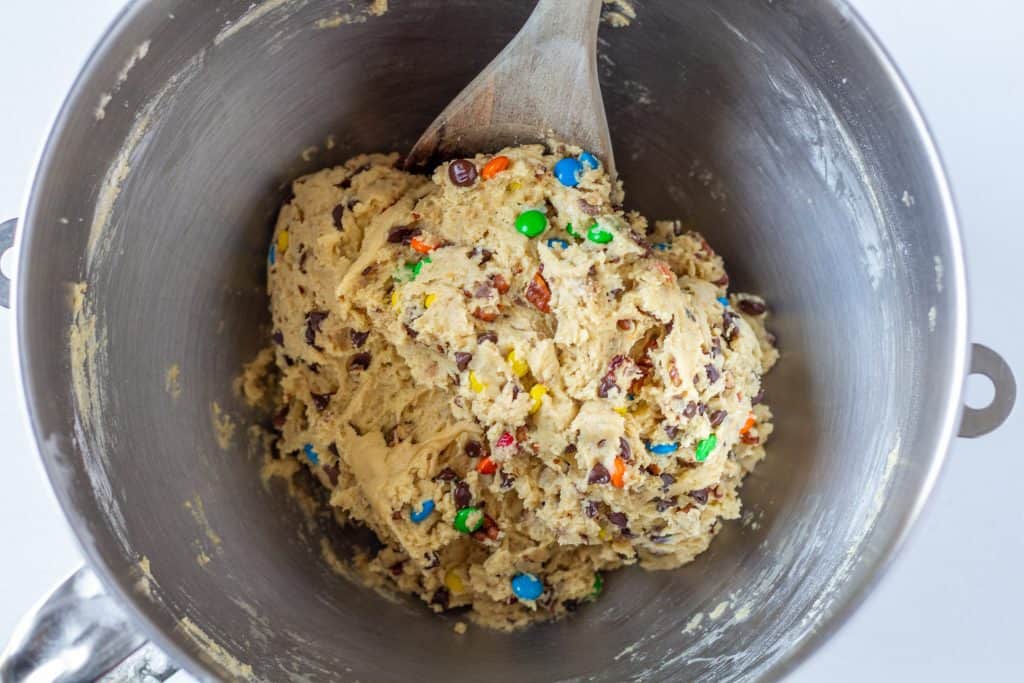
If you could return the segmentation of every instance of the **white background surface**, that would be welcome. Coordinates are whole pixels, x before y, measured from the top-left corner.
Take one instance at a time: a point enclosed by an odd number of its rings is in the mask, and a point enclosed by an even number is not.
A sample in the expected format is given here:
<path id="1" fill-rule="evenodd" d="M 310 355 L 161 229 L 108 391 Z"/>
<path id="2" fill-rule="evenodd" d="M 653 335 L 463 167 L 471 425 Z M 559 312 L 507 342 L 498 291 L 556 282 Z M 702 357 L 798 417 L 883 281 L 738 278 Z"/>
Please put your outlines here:
<path id="1" fill-rule="evenodd" d="M 1024 483 L 1024 414 L 1019 408 L 999 432 L 975 441 L 957 440 L 935 495 L 909 543 L 879 587 L 841 632 L 791 677 L 790 681 L 1020 681 L 1019 654 L 1024 595 L 1020 580 L 1024 558 L 1024 520 L 1019 493 Z M 1024 249 L 1024 169 L 1024 4 L 1015 0 L 853 0 L 905 73 L 931 124 L 946 161 L 960 209 L 967 249 L 973 338 L 1000 351 L 1024 381 L 1024 305 L 1018 260 Z M 0 5 L 0 92 L 6 93 L 0 112 L 0 220 L 17 216 L 32 162 L 57 108 L 84 58 L 124 0 L 4 0 Z M 0 432 L 3 436 L 0 500 L 0 644 L 6 641 L 19 617 L 80 562 L 78 551 L 44 479 L 23 423 L 11 365 L 0 360 Z M 9 335 L 0 334 L 0 359 L 11 358 Z M 0 328 L 11 325 L 10 313 L 0 308 Z M 986 394 L 973 381 L 968 393 L 980 398 Z"/>

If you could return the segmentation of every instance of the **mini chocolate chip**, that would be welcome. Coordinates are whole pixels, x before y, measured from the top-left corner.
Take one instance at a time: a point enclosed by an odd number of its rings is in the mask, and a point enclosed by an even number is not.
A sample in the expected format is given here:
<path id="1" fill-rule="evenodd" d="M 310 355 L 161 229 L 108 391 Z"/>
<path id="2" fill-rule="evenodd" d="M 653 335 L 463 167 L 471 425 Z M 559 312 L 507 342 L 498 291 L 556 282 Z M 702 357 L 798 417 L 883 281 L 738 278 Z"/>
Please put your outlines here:
<path id="1" fill-rule="evenodd" d="M 311 397 L 314 404 L 318 411 L 322 412 L 328 407 L 332 394 L 320 394 L 311 392 Z"/>
<path id="2" fill-rule="evenodd" d="M 727 411 L 723 410 L 715 410 L 710 415 L 710 423 L 712 428 L 718 427 L 724 421 L 727 416 Z"/>
<path id="3" fill-rule="evenodd" d="M 369 335 L 369 331 L 362 332 L 351 329 L 349 333 L 352 344 L 355 348 L 361 348 L 367 340 Z"/>
<path id="4" fill-rule="evenodd" d="M 332 442 L 328 446 L 329 452 L 333 454 L 336 458 L 340 458 L 340 454 L 336 444 Z"/>
<path id="5" fill-rule="evenodd" d="M 697 406 L 695 402 L 691 401 L 683 408 L 682 415 L 687 418 L 693 418 L 696 414 L 697 410 Z"/>
<path id="6" fill-rule="evenodd" d="M 468 254 L 468 258 L 480 258 L 480 265 L 483 266 L 493 258 L 493 252 L 487 249 L 480 247 L 474 247 Z"/>
<path id="7" fill-rule="evenodd" d="M 698 412 L 700 415 L 704 415 L 707 411 L 708 407 L 706 403 L 702 402 L 698 403 Z"/>
<path id="8" fill-rule="evenodd" d="M 628 518 L 626 514 L 618 511 L 612 511 L 607 514 L 607 519 L 613 524 L 620 528 L 624 528 L 628 526 Z"/>
<path id="9" fill-rule="evenodd" d="M 305 340 L 308 345 L 315 347 L 316 334 L 321 331 L 322 322 L 328 317 L 328 312 L 312 311 L 306 314 L 306 321 Z"/>
<path id="10" fill-rule="evenodd" d="M 476 298 L 489 298 L 495 291 L 493 287 L 488 283 L 478 282 L 473 291 L 473 296 Z"/>
<path id="11" fill-rule="evenodd" d="M 677 505 L 677 498 L 675 497 L 666 499 L 656 498 L 655 500 L 656 504 L 655 507 L 658 512 L 663 512 Z"/>
<path id="12" fill-rule="evenodd" d="M 289 410 L 289 406 L 285 404 L 281 409 L 272 419 L 272 424 L 275 429 L 279 431 L 282 430 L 285 425 Z"/>
<path id="13" fill-rule="evenodd" d="M 632 454 L 631 447 L 628 440 L 625 436 L 621 436 L 619 440 L 619 455 L 623 461 L 630 462 L 632 458 Z"/>
<path id="14" fill-rule="evenodd" d="M 435 604 L 440 606 L 445 611 L 449 605 L 450 595 L 447 589 L 442 587 L 436 590 L 431 600 L 430 604 Z"/>
<path id="15" fill-rule="evenodd" d="M 315 374 L 319 374 L 320 370 L 320 368 L 319 364 L 314 362 L 307 365 L 308 369 Z"/>
<path id="16" fill-rule="evenodd" d="M 578 600 L 572 599 L 567 599 L 562 604 L 563 608 L 570 614 L 578 610 L 579 604 Z"/>
<path id="17" fill-rule="evenodd" d="M 453 493 L 453 498 L 456 508 L 464 508 L 470 505 L 472 501 L 472 494 L 468 484 L 460 481 L 455 486 Z"/>
<path id="18" fill-rule="evenodd" d="M 352 176 L 349 176 L 338 183 L 334 186 L 340 189 L 350 189 L 352 181 Z"/>
<path id="19" fill-rule="evenodd" d="M 334 207 L 332 211 L 332 216 L 334 225 L 337 230 L 342 231 L 343 227 L 342 221 L 345 209 L 344 206 L 339 204 Z"/>
<path id="20" fill-rule="evenodd" d="M 425 553 L 424 556 L 427 561 L 425 568 L 430 569 L 436 568 L 440 563 L 439 555 L 435 552 L 431 551 L 432 552 Z"/>
<path id="21" fill-rule="evenodd" d="M 454 185 L 461 187 L 467 187 L 473 185 L 477 178 L 477 170 L 475 166 L 471 161 L 464 159 L 458 159 L 450 163 L 448 170 L 448 174 L 451 181 Z"/>
<path id="22" fill-rule="evenodd" d="M 661 468 L 655 463 L 650 463 L 644 468 L 649 474 L 657 476 L 661 473 Z"/>
<path id="23" fill-rule="evenodd" d="M 352 197 L 347 201 L 345 205 L 347 209 L 352 210 L 360 203 L 360 199 L 356 197 Z"/>
<path id="24" fill-rule="evenodd" d="M 357 369 L 362 370 L 366 370 L 371 365 L 372 355 L 370 352 L 359 352 L 361 353 L 354 354 L 351 359 L 349 364 L 349 368 L 355 370 Z"/>
<path id="25" fill-rule="evenodd" d="M 389 569 L 390 573 L 394 576 L 400 576 L 403 572 L 404 562 L 400 561 L 393 564 Z"/>
<path id="26" fill-rule="evenodd" d="M 615 388 L 617 388 L 617 384 L 613 372 L 609 371 L 600 381 L 597 391 L 597 395 L 602 398 L 607 398 L 608 394 Z"/>
<path id="27" fill-rule="evenodd" d="M 588 518 L 595 518 L 598 512 L 598 507 L 597 503 L 591 500 L 586 501 L 584 510 L 585 514 Z"/>
<path id="28" fill-rule="evenodd" d="M 467 352 L 456 352 L 454 355 L 458 370 L 462 371 L 466 370 L 471 361 L 472 361 L 473 355 Z"/>
<path id="29" fill-rule="evenodd" d="M 495 331 L 489 331 L 481 333 L 477 336 L 477 343 L 481 344 L 485 342 L 490 342 L 496 344 L 498 343 L 498 337 Z"/>
<path id="30" fill-rule="evenodd" d="M 706 486 L 705 488 L 697 490 L 691 491 L 687 494 L 695 501 L 700 504 L 706 504 L 708 500 L 709 490 Z"/>
<path id="31" fill-rule="evenodd" d="M 662 544 L 670 542 L 674 537 L 671 535 L 651 535 L 649 538 L 653 543 L 658 544 Z"/>
<path id="32" fill-rule="evenodd" d="M 756 300 L 748 299 L 741 299 L 738 304 L 740 310 L 749 315 L 756 316 L 765 313 L 766 309 L 766 305 Z"/>
<path id="33" fill-rule="evenodd" d="M 471 440 L 465 444 L 464 450 L 467 456 L 471 458 L 479 458 L 482 454 L 482 447 L 479 441 Z"/>
<path id="34" fill-rule="evenodd" d="M 720 287 L 727 287 L 730 281 L 729 277 L 727 273 L 723 273 L 722 277 L 716 280 L 712 281 L 712 283 Z"/>
<path id="35" fill-rule="evenodd" d="M 272 333 L 272 340 L 275 344 L 279 346 L 283 346 L 284 342 L 284 337 L 282 331 L 277 330 Z"/>
<path id="36" fill-rule="evenodd" d="M 398 521 L 403 519 L 403 515 L 401 510 L 394 510 L 391 516 L 392 520 Z"/>
<path id="37" fill-rule="evenodd" d="M 403 323 L 403 328 L 406 333 L 410 338 L 415 339 L 417 338 L 419 333 L 417 331 L 407 324 Z"/>
<path id="38" fill-rule="evenodd" d="M 588 484 L 607 484 L 610 480 L 610 474 L 605 466 L 597 462 L 593 467 L 588 476 Z"/>
<path id="39" fill-rule="evenodd" d="M 661 473 L 659 477 L 662 483 L 662 489 L 667 490 L 675 481 L 675 477 L 668 473 Z"/>
<path id="40" fill-rule="evenodd" d="M 720 378 L 721 374 L 717 367 L 712 364 L 705 365 L 706 372 L 709 382 L 713 384 Z"/>
<path id="41" fill-rule="evenodd" d="M 458 476 L 456 472 L 449 467 L 445 467 L 445 468 L 441 470 L 435 478 L 441 481 L 451 481 L 455 480 Z"/>
<path id="42" fill-rule="evenodd" d="M 500 488 L 506 490 L 512 488 L 515 482 L 516 478 L 502 470 L 500 473 Z"/>
<path id="43" fill-rule="evenodd" d="M 322 469 L 327 476 L 332 486 L 337 486 L 339 479 L 339 466 L 336 464 L 330 464 L 328 465 L 324 465 Z"/>
<path id="44" fill-rule="evenodd" d="M 408 245 L 414 237 L 418 236 L 422 232 L 420 228 L 408 225 L 393 226 L 389 231 L 387 237 L 387 242 L 394 244 L 403 244 Z"/>
<path id="45" fill-rule="evenodd" d="M 738 316 L 734 313 L 730 311 L 725 311 L 723 318 L 723 336 L 728 342 L 732 342 L 739 334 L 739 329 L 736 323 Z"/>
<path id="46" fill-rule="evenodd" d="M 679 431 L 679 427 L 671 424 L 667 424 L 662 426 L 665 433 L 669 439 L 675 439 Z"/>
<path id="47" fill-rule="evenodd" d="M 590 204 L 582 198 L 578 200 L 578 204 L 581 211 L 590 216 L 598 216 L 601 212 L 601 206 Z"/>
<path id="48" fill-rule="evenodd" d="M 758 392 L 758 393 L 754 395 L 751 400 L 752 405 L 757 405 L 763 402 L 765 395 L 765 391 L 762 387 Z"/>

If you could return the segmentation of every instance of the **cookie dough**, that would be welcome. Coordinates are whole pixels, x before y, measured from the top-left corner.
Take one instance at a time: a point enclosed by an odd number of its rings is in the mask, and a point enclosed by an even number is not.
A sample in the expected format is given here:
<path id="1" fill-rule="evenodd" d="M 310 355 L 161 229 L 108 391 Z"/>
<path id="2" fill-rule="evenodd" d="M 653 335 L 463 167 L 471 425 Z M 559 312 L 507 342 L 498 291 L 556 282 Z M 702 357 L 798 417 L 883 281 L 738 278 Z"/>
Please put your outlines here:
<path id="1" fill-rule="evenodd" d="M 327 490 L 338 522 L 368 526 L 383 546 L 356 559 L 364 573 L 424 600 L 435 612 L 469 607 L 471 619 L 503 630 L 557 618 L 600 596 L 603 572 L 636 562 L 648 569 L 678 568 L 705 550 L 724 520 L 738 517 L 740 481 L 765 455 L 763 445 L 772 430 L 770 409 L 762 402 L 761 378 L 778 357 L 764 323 L 766 306 L 759 296 L 727 293 L 728 278 L 721 259 L 701 236 L 672 221 L 654 223 L 612 204 L 612 181 L 593 157 L 566 145 L 520 147 L 443 164 L 428 178 L 396 169 L 397 155 L 367 154 L 293 182 L 293 196 L 281 209 L 268 259 L 275 370 L 272 386 L 279 456 L 304 464 Z"/>

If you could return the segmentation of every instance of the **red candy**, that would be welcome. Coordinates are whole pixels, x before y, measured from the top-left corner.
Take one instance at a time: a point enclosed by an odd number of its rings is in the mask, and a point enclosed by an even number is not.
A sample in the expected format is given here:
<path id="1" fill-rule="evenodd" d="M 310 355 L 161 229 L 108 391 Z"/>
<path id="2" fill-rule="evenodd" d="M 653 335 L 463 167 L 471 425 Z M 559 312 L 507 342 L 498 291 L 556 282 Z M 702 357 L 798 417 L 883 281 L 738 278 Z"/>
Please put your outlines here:
<path id="1" fill-rule="evenodd" d="M 510 433 L 506 432 L 499 437 L 496 443 L 497 447 L 511 447 L 514 443 L 514 437 Z"/>

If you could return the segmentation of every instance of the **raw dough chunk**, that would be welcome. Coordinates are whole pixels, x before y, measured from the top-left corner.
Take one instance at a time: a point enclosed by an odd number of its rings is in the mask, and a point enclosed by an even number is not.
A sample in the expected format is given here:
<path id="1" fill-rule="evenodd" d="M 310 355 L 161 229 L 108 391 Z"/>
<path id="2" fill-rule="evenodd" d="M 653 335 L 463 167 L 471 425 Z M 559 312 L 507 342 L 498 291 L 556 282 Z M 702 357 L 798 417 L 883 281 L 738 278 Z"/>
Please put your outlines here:
<path id="1" fill-rule="evenodd" d="M 440 166 L 431 178 L 396 170 L 397 155 L 366 155 L 296 181 L 276 224 L 268 275 L 274 329 L 278 444 L 281 456 L 305 463 L 326 489 L 339 522 L 366 525 L 384 546 L 357 559 L 368 576 L 420 597 L 436 611 L 466 606 L 479 624 L 508 629 L 561 616 L 600 594 L 602 572 L 636 562 L 649 569 L 677 568 L 705 550 L 724 520 L 739 516 L 739 482 L 765 454 L 762 444 L 772 431 L 770 409 L 760 401 L 761 378 L 778 356 L 764 327 L 765 303 L 756 296 L 728 293 L 724 264 L 703 238 L 674 221 L 654 224 L 611 203 L 612 183 L 602 169 L 584 165 L 575 188 L 562 184 L 552 171 L 557 161 L 580 152 L 558 144 L 549 154 L 541 145 L 504 149 L 507 167 L 487 155 Z M 541 235 L 528 238 L 528 218 L 547 226 Z M 531 600 L 529 587 L 543 590 Z"/>

